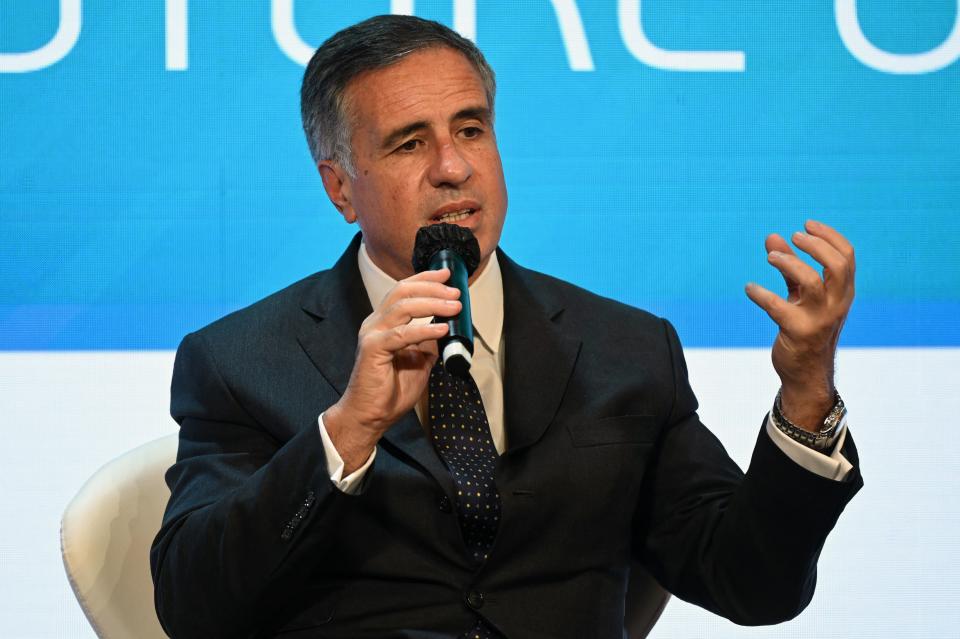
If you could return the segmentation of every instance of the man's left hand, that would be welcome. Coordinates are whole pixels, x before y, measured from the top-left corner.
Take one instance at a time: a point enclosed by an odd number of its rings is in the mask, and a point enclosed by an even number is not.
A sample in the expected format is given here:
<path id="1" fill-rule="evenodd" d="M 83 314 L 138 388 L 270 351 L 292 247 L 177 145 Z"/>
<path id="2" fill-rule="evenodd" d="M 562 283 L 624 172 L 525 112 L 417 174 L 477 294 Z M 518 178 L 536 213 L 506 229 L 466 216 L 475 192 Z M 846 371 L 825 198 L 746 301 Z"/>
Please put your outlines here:
<path id="1" fill-rule="evenodd" d="M 781 399 L 784 416 L 797 426 L 813 431 L 818 430 L 834 402 L 834 361 L 839 336 L 854 297 L 855 256 L 852 245 L 838 232 L 825 224 L 810 220 L 805 223 L 806 233 L 796 232 L 791 238 L 797 248 L 813 257 L 823 268 L 823 276 L 800 259 L 783 238 L 776 234 L 768 235 L 765 243 L 769 263 L 780 271 L 787 285 L 788 295 L 785 299 L 757 284 L 747 284 L 746 294 L 776 322 L 780 329 L 772 349 L 773 365 L 781 380 Z"/>

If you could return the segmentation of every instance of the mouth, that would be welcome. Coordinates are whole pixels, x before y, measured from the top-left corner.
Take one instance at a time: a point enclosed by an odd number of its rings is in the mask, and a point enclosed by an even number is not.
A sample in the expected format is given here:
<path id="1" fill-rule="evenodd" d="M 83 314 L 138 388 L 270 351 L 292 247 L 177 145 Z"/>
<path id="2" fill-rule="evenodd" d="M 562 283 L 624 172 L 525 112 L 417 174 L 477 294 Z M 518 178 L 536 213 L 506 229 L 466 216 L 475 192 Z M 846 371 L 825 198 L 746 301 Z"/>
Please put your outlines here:
<path id="1" fill-rule="evenodd" d="M 456 223 L 467 219 L 476 212 L 476 208 L 464 208 L 450 211 L 434 216 L 430 221 L 431 224 L 442 223 Z"/>
<path id="2" fill-rule="evenodd" d="M 466 223 L 480 211 L 481 207 L 480 203 L 472 199 L 461 199 L 459 200 L 450 202 L 436 209 L 429 220 L 428 224 L 447 223 Z"/>

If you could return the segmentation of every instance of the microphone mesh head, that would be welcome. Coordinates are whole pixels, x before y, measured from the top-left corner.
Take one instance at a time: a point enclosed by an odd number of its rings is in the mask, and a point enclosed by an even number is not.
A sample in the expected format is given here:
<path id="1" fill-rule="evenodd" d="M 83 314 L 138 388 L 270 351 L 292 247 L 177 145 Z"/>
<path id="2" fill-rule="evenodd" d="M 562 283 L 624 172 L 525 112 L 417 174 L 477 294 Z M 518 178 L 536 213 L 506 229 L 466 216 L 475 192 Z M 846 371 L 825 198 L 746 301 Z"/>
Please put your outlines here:
<path id="1" fill-rule="evenodd" d="M 437 252 L 444 249 L 449 249 L 460 255 L 466 267 L 468 276 L 472 275 L 479 265 L 480 259 L 480 250 L 478 241 L 471 230 L 454 224 L 440 223 L 419 228 L 417 233 L 413 255 L 413 267 L 418 273 L 428 269 L 430 261 Z"/>

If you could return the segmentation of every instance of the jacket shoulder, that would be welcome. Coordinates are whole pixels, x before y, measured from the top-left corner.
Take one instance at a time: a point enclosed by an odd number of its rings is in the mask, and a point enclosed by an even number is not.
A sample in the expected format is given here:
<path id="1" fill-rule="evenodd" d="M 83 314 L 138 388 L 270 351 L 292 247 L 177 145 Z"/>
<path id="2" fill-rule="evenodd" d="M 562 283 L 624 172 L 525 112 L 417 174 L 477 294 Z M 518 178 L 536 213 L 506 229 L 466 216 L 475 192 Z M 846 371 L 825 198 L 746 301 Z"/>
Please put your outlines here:
<path id="1" fill-rule="evenodd" d="M 282 333 L 298 320 L 302 314 L 301 303 L 313 287 L 322 286 L 330 271 L 324 270 L 313 274 L 291 284 L 247 306 L 232 312 L 216 320 L 192 333 L 208 343 L 216 343 L 225 338 L 233 340 L 251 332 L 263 337 L 272 334 Z"/>
<path id="2" fill-rule="evenodd" d="M 516 266 L 522 273 L 522 278 L 530 289 L 535 292 L 545 306 L 563 308 L 563 323 L 576 326 L 595 327 L 599 324 L 615 330 L 619 327 L 633 331 L 653 331 L 662 335 L 665 320 L 650 312 L 598 294 L 559 278 L 526 268 Z"/>

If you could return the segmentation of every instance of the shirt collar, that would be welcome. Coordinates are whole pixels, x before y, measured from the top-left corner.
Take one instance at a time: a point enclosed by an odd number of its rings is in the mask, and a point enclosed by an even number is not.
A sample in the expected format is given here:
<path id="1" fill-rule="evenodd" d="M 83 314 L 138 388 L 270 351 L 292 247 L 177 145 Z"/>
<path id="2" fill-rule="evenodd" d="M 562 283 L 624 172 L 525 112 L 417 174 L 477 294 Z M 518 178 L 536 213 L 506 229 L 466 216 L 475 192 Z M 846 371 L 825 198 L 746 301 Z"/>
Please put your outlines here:
<path id="1" fill-rule="evenodd" d="M 503 299 L 502 276 L 495 251 L 485 268 L 469 287 L 472 315 L 475 332 L 491 352 L 495 353 L 499 351 L 503 325 Z M 376 308 L 397 282 L 374 263 L 367 252 L 362 241 L 358 254 L 358 267 L 372 307 Z"/>

